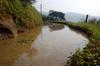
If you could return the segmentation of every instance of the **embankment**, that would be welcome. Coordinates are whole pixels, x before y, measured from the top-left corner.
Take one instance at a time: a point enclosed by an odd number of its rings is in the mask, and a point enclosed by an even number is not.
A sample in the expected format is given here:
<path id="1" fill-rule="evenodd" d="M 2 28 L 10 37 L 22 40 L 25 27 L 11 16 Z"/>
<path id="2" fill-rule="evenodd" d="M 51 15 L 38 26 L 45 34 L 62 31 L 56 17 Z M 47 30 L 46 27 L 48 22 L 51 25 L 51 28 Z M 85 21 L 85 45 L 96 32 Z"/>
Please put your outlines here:
<path id="1" fill-rule="evenodd" d="M 95 24 L 87 23 L 69 23 L 66 25 L 68 25 L 74 29 L 78 30 L 85 33 L 89 38 L 90 42 L 91 43 L 87 44 L 88 45 L 84 48 L 82 49 L 84 50 L 77 50 L 75 54 L 71 56 L 68 62 L 67 62 L 66 66 L 99 66 L 100 65 L 99 60 L 100 62 L 100 29 L 99 25 Z"/>
<path id="2" fill-rule="evenodd" d="M 75 54 L 74 54 L 70 57 L 69 58 L 69 59 L 66 64 L 65 66 L 99 66 L 100 64 L 99 60 L 100 62 L 100 24 L 85 23 L 69 23 L 59 22 L 55 22 L 53 23 L 58 23 L 67 25 L 71 28 L 79 31 L 82 32 L 87 35 L 90 41 L 87 45 L 87 46 L 82 49 L 84 50 L 76 50 Z"/>
<path id="3" fill-rule="evenodd" d="M 9 28 L 9 31 L 11 31 L 15 36 L 16 31 L 15 33 L 13 29 L 12 31 L 12 28 L 14 27 L 14 29 L 16 27 L 15 31 L 16 29 L 18 32 L 20 32 L 18 31 L 22 32 L 33 28 L 34 26 L 42 24 L 42 19 L 40 15 L 36 9 L 35 9 L 33 5 L 32 7 L 32 3 L 29 3 L 32 1 L 30 0 L 30 2 L 25 0 L 0 0 L 0 22 L 6 22 L 1 24 L 4 26 L 6 26 L 4 27 L 8 29 Z M 12 20 L 13 23 L 12 24 L 8 24 L 8 23 L 7 19 L 8 20 Z M 8 19 L 5 18 L 7 17 L 10 17 L 10 19 L 6 18 Z M 12 27 L 10 28 L 8 27 L 12 26 L 14 26 Z M 7 25 L 3 25 L 6 24 L 7 23 Z M 12 25 L 15 24 L 15 26 Z M 11 23 L 10 21 L 9 23 Z"/>

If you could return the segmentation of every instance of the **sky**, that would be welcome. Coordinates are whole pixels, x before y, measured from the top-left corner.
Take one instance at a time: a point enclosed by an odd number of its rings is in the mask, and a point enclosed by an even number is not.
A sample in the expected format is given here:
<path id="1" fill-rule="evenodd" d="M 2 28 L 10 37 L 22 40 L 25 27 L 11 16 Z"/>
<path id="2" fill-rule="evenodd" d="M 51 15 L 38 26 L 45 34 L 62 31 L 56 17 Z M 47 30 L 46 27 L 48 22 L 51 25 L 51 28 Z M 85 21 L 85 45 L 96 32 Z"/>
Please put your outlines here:
<path id="1" fill-rule="evenodd" d="M 94 16 L 100 16 L 100 0 L 37 0 L 37 1 L 34 5 L 40 12 L 40 4 L 42 4 L 42 11 L 47 12 L 50 10 L 60 11 L 65 13 L 70 12 L 72 12 L 84 14 L 88 14 Z"/>

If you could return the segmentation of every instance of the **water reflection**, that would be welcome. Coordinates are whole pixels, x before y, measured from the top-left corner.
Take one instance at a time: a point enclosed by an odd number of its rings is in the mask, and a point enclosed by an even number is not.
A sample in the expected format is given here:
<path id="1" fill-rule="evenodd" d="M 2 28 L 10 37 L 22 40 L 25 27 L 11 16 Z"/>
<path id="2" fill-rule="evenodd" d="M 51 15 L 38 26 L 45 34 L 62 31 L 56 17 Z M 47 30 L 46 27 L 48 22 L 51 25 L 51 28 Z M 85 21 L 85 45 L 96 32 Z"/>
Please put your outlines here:
<path id="1" fill-rule="evenodd" d="M 54 28 L 55 30 L 54 32 L 54 29 L 52 33 L 50 30 L 51 29 L 54 27 L 55 27 L 54 24 L 52 28 L 50 26 L 46 25 L 42 27 L 42 31 L 41 32 L 37 38 L 33 43 L 30 48 L 27 52 L 23 52 L 16 61 L 14 65 L 15 66 L 63 66 L 68 59 L 67 56 L 68 58 L 71 54 L 70 55 L 71 51 L 73 54 L 77 48 L 82 48 L 88 43 L 88 39 L 87 39 L 82 35 L 75 32 L 69 29 L 70 28 L 66 26 L 62 29 L 58 30 L 58 27 L 57 30 Z"/>
<path id="2" fill-rule="evenodd" d="M 41 27 L 40 26 L 36 26 L 35 28 L 31 30 L 24 33 L 19 34 L 19 36 L 13 39 L 1 40 L 0 41 L 0 66 L 14 66 L 15 63 L 17 59 L 21 56 L 25 57 L 24 56 L 23 53 L 28 53 L 29 58 L 30 57 L 37 54 L 37 49 L 31 48 L 30 48 L 32 44 L 32 43 L 36 38 L 41 31 Z"/>
<path id="3" fill-rule="evenodd" d="M 58 24 L 52 23 L 48 25 L 48 26 L 50 30 L 50 32 L 60 30 L 64 28 L 64 25 L 62 24 Z"/>

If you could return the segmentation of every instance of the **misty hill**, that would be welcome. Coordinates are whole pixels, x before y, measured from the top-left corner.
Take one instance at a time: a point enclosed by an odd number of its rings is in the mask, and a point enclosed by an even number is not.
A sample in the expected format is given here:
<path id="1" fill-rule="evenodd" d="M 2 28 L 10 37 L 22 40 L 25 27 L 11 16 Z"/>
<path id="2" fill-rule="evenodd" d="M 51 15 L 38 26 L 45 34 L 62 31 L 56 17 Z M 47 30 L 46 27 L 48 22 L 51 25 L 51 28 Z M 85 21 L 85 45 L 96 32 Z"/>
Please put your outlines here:
<path id="1" fill-rule="evenodd" d="M 71 12 L 67 12 L 65 17 L 67 21 L 75 22 L 84 21 L 85 21 L 86 15 L 77 13 Z M 93 19 L 94 18 L 99 19 L 100 17 L 94 16 L 89 15 L 89 19 Z"/>
<path id="2" fill-rule="evenodd" d="M 66 13 L 65 17 L 67 21 L 76 22 L 85 20 L 85 15 L 77 13 L 69 12 L 67 13 Z"/>
<path id="3" fill-rule="evenodd" d="M 66 14 L 65 12 L 65 17 L 66 21 L 73 22 L 85 21 L 86 15 L 78 13 L 72 12 L 67 12 Z M 95 18 L 99 19 L 100 17 L 94 16 L 89 15 L 89 19 L 91 19 Z M 46 12 L 41 13 L 47 16 L 47 15 L 50 13 Z"/>
<path id="4" fill-rule="evenodd" d="M 42 14 L 48 16 L 49 12 L 42 12 Z"/>

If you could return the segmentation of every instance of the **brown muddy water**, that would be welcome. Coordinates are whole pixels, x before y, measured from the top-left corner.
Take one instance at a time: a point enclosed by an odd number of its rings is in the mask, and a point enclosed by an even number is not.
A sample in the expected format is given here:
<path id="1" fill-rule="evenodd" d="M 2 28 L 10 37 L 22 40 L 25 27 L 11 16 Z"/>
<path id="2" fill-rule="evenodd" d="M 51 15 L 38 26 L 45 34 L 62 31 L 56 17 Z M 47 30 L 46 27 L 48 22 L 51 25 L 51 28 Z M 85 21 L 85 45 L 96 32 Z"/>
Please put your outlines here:
<path id="1" fill-rule="evenodd" d="M 89 42 L 88 39 L 81 34 L 74 31 L 69 28 L 68 26 L 56 24 L 48 24 L 50 25 L 45 25 L 41 27 L 39 26 L 35 27 L 34 29 L 21 34 L 19 34 L 19 36 L 13 39 L 1 40 L 0 41 L 0 66 L 64 66 L 64 65 L 68 59 L 69 55 L 70 56 L 79 48 L 81 49 Z"/>

